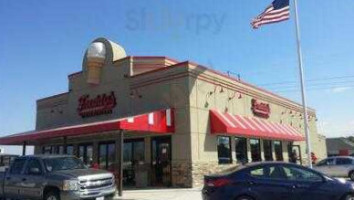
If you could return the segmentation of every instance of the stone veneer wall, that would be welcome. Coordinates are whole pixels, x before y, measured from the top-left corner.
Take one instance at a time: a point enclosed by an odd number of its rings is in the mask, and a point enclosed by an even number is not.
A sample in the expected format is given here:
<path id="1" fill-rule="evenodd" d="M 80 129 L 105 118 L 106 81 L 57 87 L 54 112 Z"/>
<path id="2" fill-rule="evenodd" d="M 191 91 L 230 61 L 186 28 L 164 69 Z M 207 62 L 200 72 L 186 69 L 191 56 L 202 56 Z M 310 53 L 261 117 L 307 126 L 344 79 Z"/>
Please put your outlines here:
<path id="1" fill-rule="evenodd" d="M 221 165 L 217 163 L 219 162 L 199 162 L 197 163 L 193 163 L 192 168 L 192 179 L 193 183 L 192 187 L 202 187 L 204 183 L 204 176 L 212 174 L 217 173 L 234 168 L 239 165 L 237 163 L 231 164 L 223 164 Z"/>
<path id="2" fill-rule="evenodd" d="M 182 162 L 173 162 L 172 165 L 172 186 L 175 187 L 188 187 L 186 188 L 202 187 L 204 183 L 204 176 L 224 171 L 235 167 L 239 165 L 237 164 L 227 164 L 219 165 L 218 162 L 201 162 L 190 164 L 192 163 Z"/>

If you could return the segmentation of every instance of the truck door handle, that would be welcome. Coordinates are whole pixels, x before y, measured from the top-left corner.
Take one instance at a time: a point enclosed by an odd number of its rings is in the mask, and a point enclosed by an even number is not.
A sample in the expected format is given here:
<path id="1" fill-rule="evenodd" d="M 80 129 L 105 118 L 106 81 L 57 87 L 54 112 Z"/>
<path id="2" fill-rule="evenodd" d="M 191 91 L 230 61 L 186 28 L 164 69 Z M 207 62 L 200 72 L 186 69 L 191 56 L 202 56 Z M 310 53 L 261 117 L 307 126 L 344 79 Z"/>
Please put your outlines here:
<path id="1" fill-rule="evenodd" d="M 6 180 L 10 180 L 12 178 L 10 177 L 6 177 Z"/>
<path id="2" fill-rule="evenodd" d="M 22 181 L 26 181 L 27 179 L 26 178 L 22 178 Z"/>

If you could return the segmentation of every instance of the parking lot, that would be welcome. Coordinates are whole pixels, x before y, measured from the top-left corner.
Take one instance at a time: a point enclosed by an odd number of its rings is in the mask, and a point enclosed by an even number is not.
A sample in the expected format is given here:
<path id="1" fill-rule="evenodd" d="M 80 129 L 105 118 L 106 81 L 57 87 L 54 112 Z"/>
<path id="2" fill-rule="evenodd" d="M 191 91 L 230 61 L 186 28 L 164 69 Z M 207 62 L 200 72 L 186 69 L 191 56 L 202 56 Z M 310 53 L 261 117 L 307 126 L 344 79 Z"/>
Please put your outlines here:
<path id="1" fill-rule="evenodd" d="M 123 196 L 124 197 L 117 197 L 116 200 L 192 200 L 190 199 L 196 200 L 200 200 L 202 199 L 201 194 L 201 188 L 183 189 L 179 189 L 175 188 L 177 189 L 157 189 L 135 190 L 130 190 L 124 191 Z M 349 179 L 346 180 L 349 181 Z"/>
<path id="2" fill-rule="evenodd" d="M 192 200 L 190 199 L 196 200 L 200 200 L 202 199 L 201 194 L 201 188 L 195 188 L 191 189 L 164 189 L 132 190 L 124 191 L 123 196 L 124 197 L 119 197 L 115 199 L 119 200 L 117 199 L 124 200 Z"/>

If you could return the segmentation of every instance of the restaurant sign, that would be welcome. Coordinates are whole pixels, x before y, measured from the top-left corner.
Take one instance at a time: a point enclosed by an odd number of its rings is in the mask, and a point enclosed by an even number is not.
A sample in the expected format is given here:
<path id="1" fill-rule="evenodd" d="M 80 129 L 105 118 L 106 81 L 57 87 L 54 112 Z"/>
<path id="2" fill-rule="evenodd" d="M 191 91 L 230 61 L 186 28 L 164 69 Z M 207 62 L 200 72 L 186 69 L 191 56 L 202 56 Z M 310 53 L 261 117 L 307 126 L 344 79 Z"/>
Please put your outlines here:
<path id="1" fill-rule="evenodd" d="M 259 117 L 268 118 L 269 118 L 271 110 L 270 112 L 270 105 L 266 103 L 260 102 L 255 99 L 252 99 L 251 103 L 252 105 L 251 109 L 254 115 Z"/>
<path id="2" fill-rule="evenodd" d="M 98 95 L 96 97 L 92 98 L 91 99 L 90 95 L 85 95 L 81 96 L 78 100 L 78 106 L 77 110 L 79 115 L 84 118 L 89 117 L 107 114 L 111 114 L 113 110 L 113 109 L 116 105 L 116 100 L 114 92 L 112 91 L 111 93 Z"/>

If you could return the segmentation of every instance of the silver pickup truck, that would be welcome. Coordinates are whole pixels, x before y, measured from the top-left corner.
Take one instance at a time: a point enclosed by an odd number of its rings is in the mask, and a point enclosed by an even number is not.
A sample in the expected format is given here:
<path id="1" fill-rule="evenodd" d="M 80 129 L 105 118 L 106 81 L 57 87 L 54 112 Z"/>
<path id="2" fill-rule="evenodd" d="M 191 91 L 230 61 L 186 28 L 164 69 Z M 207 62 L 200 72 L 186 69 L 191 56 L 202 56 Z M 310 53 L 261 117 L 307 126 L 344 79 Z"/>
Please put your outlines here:
<path id="1" fill-rule="evenodd" d="M 112 199 L 116 191 L 115 180 L 113 174 L 106 171 L 95 169 L 90 169 L 85 166 L 81 160 L 72 156 L 54 155 L 35 155 L 33 156 L 24 156 L 16 158 L 8 169 L 4 173 L 0 173 L 0 181 L 1 185 L 0 190 L 0 196 L 4 199 L 27 199 L 50 200 L 75 200 L 84 199 L 103 200 Z"/>

